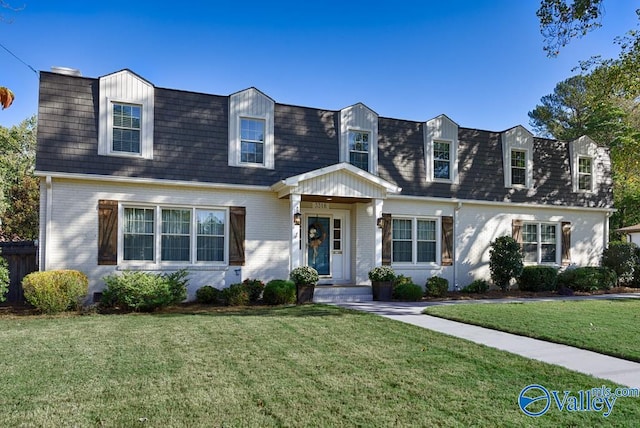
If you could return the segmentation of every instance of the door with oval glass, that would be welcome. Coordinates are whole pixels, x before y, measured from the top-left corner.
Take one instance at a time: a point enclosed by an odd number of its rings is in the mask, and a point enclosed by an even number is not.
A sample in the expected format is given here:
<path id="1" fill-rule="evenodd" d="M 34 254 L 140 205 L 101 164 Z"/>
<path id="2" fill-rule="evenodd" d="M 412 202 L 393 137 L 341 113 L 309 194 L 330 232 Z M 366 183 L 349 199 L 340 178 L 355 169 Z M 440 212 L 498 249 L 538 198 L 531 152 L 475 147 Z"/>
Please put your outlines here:
<path id="1" fill-rule="evenodd" d="M 322 283 L 339 282 L 345 280 L 345 247 L 344 243 L 345 229 L 345 215 L 342 213 L 309 213 L 305 215 L 306 223 L 306 240 L 305 263 L 317 270 Z"/>

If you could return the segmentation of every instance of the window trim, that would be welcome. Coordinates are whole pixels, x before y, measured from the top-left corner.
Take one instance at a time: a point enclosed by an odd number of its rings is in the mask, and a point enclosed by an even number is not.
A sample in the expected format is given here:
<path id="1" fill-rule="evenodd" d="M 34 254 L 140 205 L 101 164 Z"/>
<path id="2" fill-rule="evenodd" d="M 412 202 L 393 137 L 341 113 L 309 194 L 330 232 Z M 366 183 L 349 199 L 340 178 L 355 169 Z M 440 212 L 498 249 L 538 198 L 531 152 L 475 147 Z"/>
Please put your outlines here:
<path id="1" fill-rule="evenodd" d="M 505 188 L 519 189 L 532 189 L 534 185 L 533 168 L 534 170 L 534 137 L 529 131 L 520 125 L 519 125 L 502 133 L 502 154 L 504 182 Z M 513 150 L 525 152 L 525 185 L 513 184 L 512 179 L 512 171 L 511 166 Z"/>
<path id="2" fill-rule="evenodd" d="M 264 168 L 266 167 L 267 159 L 267 119 L 263 117 L 253 117 L 245 115 L 240 115 L 238 119 L 238 129 L 239 147 L 238 154 L 239 156 L 238 161 L 238 165 L 241 166 Z M 262 152 L 263 161 L 262 163 L 254 162 L 246 162 L 242 161 L 242 143 L 246 141 L 254 143 L 259 143 L 259 140 L 244 140 L 242 137 L 242 122 L 243 120 L 259 122 L 263 125 L 263 139 L 261 143 L 263 147 L 263 154 Z"/>
<path id="3" fill-rule="evenodd" d="M 346 162 L 358 168 L 363 169 L 351 163 L 351 153 L 366 153 L 363 151 L 352 151 L 350 147 L 350 137 L 352 133 L 356 133 L 365 134 L 368 136 L 368 150 L 366 151 L 367 157 L 367 169 L 364 171 L 370 172 L 371 168 L 372 156 L 372 136 L 373 134 L 371 130 L 352 127 L 347 128 L 347 148 L 346 146 L 347 154 L 347 158 Z"/>
<path id="4" fill-rule="evenodd" d="M 120 101 L 108 100 L 108 125 L 107 123 L 108 130 L 108 154 L 114 156 L 137 157 L 143 157 L 143 142 L 146 137 L 144 127 L 143 125 L 145 117 L 144 109 L 144 105 L 139 103 Z M 113 133 L 115 128 L 128 129 L 136 129 L 132 128 L 116 127 L 114 123 L 114 105 L 137 107 L 140 109 L 140 125 L 138 129 L 140 135 L 139 142 L 139 151 L 137 152 L 118 151 L 113 149 L 114 142 Z"/>
<path id="5" fill-rule="evenodd" d="M 529 155 L 527 149 L 519 148 L 511 148 L 509 155 L 509 170 L 511 187 L 518 188 L 529 188 L 528 183 L 528 171 Z M 525 183 L 514 183 L 513 176 L 514 168 L 516 168 L 524 171 Z M 524 167 L 517 167 L 513 165 L 514 156 L 514 152 L 523 153 L 524 155 Z"/>
<path id="6" fill-rule="evenodd" d="M 592 193 L 594 190 L 594 157 L 582 155 L 578 154 L 576 162 L 576 192 L 581 193 Z M 590 170 L 588 174 L 580 172 L 580 159 L 588 159 L 590 163 Z M 587 175 L 590 177 L 590 186 L 587 188 L 580 188 L 580 177 Z"/>
<path id="7" fill-rule="evenodd" d="M 410 267 L 420 267 L 424 268 L 437 267 L 441 266 L 442 248 L 442 226 L 440 217 L 420 216 L 392 215 L 390 231 L 391 235 L 391 265 L 399 268 Z M 402 262 L 394 261 L 393 242 L 393 220 L 410 220 L 412 227 L 411 231 L 412 235 L 411 239 L 412 247 L 412 262 Z M 417 227 L 418 221 L 430 221 L 435 222 L 435 260 L 432 262 L 418 262 L 418 231 Z"/>
<path id="8" fill-rule="evenodd" d="M 561 266 L 562 252 L 562 228 L 561 223 L 556 222 L 534 221 L 525 221 L 522 222 L 522 240 L 521 249 L 523 252 L 523 261 L 525 265 Z M 550 225 L 555 227 L 555 261 L 551 262 L 542 262 L 542 225 Z M 536 262 L 528 261 L 524 261 L 524 245 L 527 244 L 524 240 L 524 230 L 527 225 L 536 225 L 537 229 L 536 232 L 536 247 L 537 245 L 536 254 Z"/>
<path id="9" fill-rule="evenodd" d="M 229 207 L 211 206 L 195 206 L 167 204 L 158 204 L 127 202 L 120 202 L 118 210 L 118 250 L 117 265 L 125 268 L 134 267 L 149 268 L 185 266 L 201 266 L 224 267 L 229 266 L 230 213 Z M 124 212 L 126 208 L 154 209 L 154 251 L 153 260 L 124 260 Z M 190 210 L 190 256 L 188 261 L 162 261 L 162 209 Z M 197 231 L 196 214 L 198 210 L 221 211 L 224 215 L 224 255 L 222 261 L 197 261 Z"/>
<path id="10" fill-rule="evenodd" d="M 454 173 L 453 169 L 454 147 L 454 141 L 450 139 L 440 138 L 434 138 L 431 143 L 431 177 L 432 181 L 437 182 L 443 182 L 450 183 L 454 181 L 453 178 Z M 435 164 L 436 160 L 435 153 L 435 143 L 445 143 L 449 145 L 449 178 L 445 178 L 435 177 Z"/>

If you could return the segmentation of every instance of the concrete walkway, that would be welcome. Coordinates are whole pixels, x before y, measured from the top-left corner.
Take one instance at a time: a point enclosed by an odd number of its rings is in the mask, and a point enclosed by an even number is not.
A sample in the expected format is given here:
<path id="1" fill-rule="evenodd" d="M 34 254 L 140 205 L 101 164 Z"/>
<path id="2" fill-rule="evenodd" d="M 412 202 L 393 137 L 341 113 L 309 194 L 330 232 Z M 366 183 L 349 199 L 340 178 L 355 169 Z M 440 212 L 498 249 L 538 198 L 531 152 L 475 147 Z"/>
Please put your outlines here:
<path id="1" fill-rule="evenodd" d="M 640 363 L 633 362 L 565 345 L 557 344 L 535 339 L 426 315 L 421 313 L 425 307 L 446 304 L 501 303 L 512 301 L 566 300 L 568 298 L 476 300 L 433 302 L 346 302 L 337 304 L 346 308 L 364 311 L 457 337 L 540 361 L 564 367 L 571 370 L 608 380 L 627 387 L 640 388 Z M 640 298 L 640 293 L 616 295 L 605 295 L 605 298 Z M 571 300 L 584 300 L 588 297 L 570 297 Z M 595 296 L 599 299 L 604 297 Z"/>

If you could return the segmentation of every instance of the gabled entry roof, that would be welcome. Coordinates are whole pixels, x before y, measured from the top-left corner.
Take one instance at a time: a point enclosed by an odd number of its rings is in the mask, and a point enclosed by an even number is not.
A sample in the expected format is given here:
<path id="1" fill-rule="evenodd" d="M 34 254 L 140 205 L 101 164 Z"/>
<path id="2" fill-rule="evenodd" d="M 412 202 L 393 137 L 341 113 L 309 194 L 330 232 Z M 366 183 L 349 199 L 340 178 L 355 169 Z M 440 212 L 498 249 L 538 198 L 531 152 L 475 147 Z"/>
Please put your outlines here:
<path id="1" fill-rule="evenodd" d="M 278 198 L 284 198 L 293 193 L 302 195 L 325 196 L 344 198 L 385 199 L 388 193 L 400 193 L 402 189 L 394 184 L 348 163 L 340 163 L 314 170 L 284 179 L 271 186 L 272 191 L 278 192 Z"/>

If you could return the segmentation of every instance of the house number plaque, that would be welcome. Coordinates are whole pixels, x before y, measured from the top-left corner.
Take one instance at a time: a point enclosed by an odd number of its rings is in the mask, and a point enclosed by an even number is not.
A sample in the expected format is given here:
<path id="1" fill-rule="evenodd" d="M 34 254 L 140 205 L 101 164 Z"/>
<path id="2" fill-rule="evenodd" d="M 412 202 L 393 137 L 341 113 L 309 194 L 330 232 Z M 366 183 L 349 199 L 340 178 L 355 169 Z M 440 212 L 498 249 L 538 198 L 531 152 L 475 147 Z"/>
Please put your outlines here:
<path id="1" fill-rule="evenodd" d="M 316 209 L 328 209 L 330 208 L 328 203 L 320 202 L 313 202 L 313 208 Z"/>

